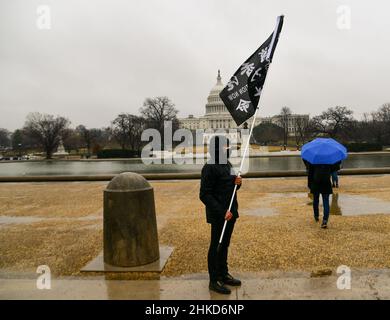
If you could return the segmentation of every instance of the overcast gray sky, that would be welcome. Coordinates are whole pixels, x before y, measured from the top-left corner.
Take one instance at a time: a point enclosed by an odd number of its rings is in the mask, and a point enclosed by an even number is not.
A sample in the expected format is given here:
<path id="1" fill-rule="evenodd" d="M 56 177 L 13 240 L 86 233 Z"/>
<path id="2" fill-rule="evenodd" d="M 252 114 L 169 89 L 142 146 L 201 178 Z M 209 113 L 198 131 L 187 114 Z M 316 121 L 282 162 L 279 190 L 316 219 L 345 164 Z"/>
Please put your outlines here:
<path id="1" fill-rule="evenodd" d="M 277 15 L 285 14 L 285 23 L 263 93 L 260 116 L 276 115 L 283 106 L 289 106 L 294 112 L 314 115 L 329 107 L 343 104 L 353 109 L 356 117 L 378 108 L 383 103 L 390 101 L 389 81 L 390 69 L 390 5 L 389 1 L 339 0 L 294 1 L 226 0 L 147 0 L 143 1 L 95 0 L 24 0 L 0 0 L 0 126 L 11 130 L 23 126 L 27 114 L 34 111 L 66 116 L 72 121 L 72 125 L 84 124 L 90 127 L 108 126 L 113 118 L 120 112 L 137 113 L 146 97 L 166 95 L 175 103 L 181 118 L 189 114 L 203 115 L 207 96 L 216 81 L 217 70 L 220 69 L 225 84 L 240 64 L 272 33 Z M 48 5 L 51 10 L 51 30 L 42 30 L 37 27 L 38 5 Z M 337 8 L 341 5 L 349 5 L 351 9 L 351 29 L 339 29 Z"/>

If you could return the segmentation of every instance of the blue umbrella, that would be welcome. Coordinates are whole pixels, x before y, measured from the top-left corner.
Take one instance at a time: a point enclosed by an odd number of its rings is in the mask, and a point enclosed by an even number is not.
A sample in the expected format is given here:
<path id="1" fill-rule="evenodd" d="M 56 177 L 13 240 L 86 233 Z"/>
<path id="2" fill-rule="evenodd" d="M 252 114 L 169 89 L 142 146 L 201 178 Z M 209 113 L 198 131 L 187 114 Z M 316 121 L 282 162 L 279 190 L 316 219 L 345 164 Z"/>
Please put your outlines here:
<path id="1" fill-rule="evenodd" d="M 334 164 L 347 158 L 347 150 L 344 146 L 333 139 L 329 138 L 317 138 L 312 141 L 303 145 L 301 153 L 301 157 L 312 164 Z"/>

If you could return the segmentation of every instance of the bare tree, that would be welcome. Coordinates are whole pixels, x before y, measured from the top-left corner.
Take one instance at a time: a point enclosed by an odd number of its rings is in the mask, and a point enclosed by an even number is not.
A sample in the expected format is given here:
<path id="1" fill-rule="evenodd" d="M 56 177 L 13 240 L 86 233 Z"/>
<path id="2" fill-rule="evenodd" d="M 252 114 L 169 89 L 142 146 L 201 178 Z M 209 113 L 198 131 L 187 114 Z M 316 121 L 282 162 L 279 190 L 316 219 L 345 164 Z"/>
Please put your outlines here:
<path id="1" fill-rule="evenodd" d="M 69 151 L 72 150 L 76 150 L 78 153 L 80 148 L 84 147 L 82 140 L 82 139 L 76 129 L 69 128 L 65 130 L 64 129 L 64 133 L 62 137 L 62 141 L 65 149 Z"/>
<path id="2" fill-rule="evenodd" d="M 145 117 L 147 127 L 156 129 L 160 132 L 162 144 L 162 148 L 164 149 L 164 121 L 172 121 L 172 130 L 175 131 L 179 126 L 177 115 L 178 111 L 175 107 L 175 105 L 171 102 L 169 98 L 164 96 L 165 97 L 147 98 L 145 101 L 142 108 L 140 110 L 141 114 Z"/>
<path id="3" fill-rule="evenodd" d="M 22 129 L 17 129 L 12 133 L 11 138 L 11 142 L 12 148 L 13 150 L 17 150 L 21 148 L 23 146 L 24 148 L 25 134 Z"/>
<path id="4" fill-rule="evenodd" d="M 126 149 L 126 145 L 128 144 L 128 131 L 129 133 L 126 114 L 119 114 L 112 122 L 112 134 L 114 138 L 120 145 L 123 150 Z"/>
<path id="5" fill-rule="evenodd" d="M 24 131 L 32 138 L 43 148 L 46 155 L 46 159 L 51 159 L 53 153 L 58 146 L 64 134 L 70 123 L 68 119 L 59 116 L 55 117 L 53 115 L 36 113 L 30 113 L 27 117 L 26 122 L 24 127 Z"/>
<path id="6" fill-rule="evenodd" d="M 129 146 L 131 150 L 139 152 L 141 148 L 141 135 L 143 130 L 145 126 L 145 119 L 135 115 L 122 113 L 117 116 L 112 123 L 112 132 L 113 136 L 121 146 L 122 150 Z"/>
<path id="7" fill-rule="evenodd" d="M 132 127 L 132 131 L 129 140 L 131 150 L 136 151 L 140 154 L 142 144 L 141 137 L 143 131 L 145 127 L 145 120 L 143 117 L 133 116 L 132 118 L 131 116 Z"/>
<path id="8" fill-rule="evenodd" d="M 87 127 L 83 125 L 78 125 L 75 130 L 81 141 L 80 141 L 87 150 L 88 156 L 90 153 L 90 151 L 93 138 L 89 129 L 85 128 Z"/>
<path id="9" fill-rule="evenodd" d="M 280 120 L 281 126 L 283 129 L 284 130 L 283 139 L 284 146 L 283 147 L 285 151 L 286 149 L 288 140 L 289 130 L 289 123 L 290 117 L 292 113 L 290 108 L 286 107 L 284 107 L 281 109 L 280 116 Z"/>
<path id="10" fill-rule="evenodd" d="M 87 129 L 84 125 L 80 125 L 76 127 L 76 131 L 79 136 L 83 146 L 87 149 L 87 153 L 89 157 L 92 151 L 91 149 L 98 144 L 104 144 L 106 139 L 107 141 L 106 137 L 105 130 L 104 130 L 96 128 Z"/>
<path id="11" fill-rule="evenodd" d="M 296 116 L 293 121 L 294 133 L 295 138 L 297 146 L 298 147 L 302 146 L 304 144 L 309 140 L 311 136 L 310 123 L 308 118 L 299 116 Z"/>
<path id="12" fill-rule="evenodd" d="M 0 149 L 5 148 L 7 148 L 11 146 L 11 133 L 6 129 L 0 128 Z"/>
<path id="13" fill-rule="evenodd" d="M 279 142 L 282 140 L 284 136 L 284 132 L 283 128 L 275 124 L 271 123 L 261 123 L 255 127 L 254 128 L 253 132 L 253 136 L 256 142 L 266 145 L 273 143 Z"/>
<path id="14" fill-rule="evenodd" d="M 368 129 L 368 134 L 374 135 L 374 141 L 383 145 L 386 144 L 390 144 L 390 103 L 384 103 L 377 111 L 373 112 L 365 118 Z"/>
<path id="15" fill-rule="evenodd" d="M 353 119 L 353 111 L 345 107 L 337 106 L 334 108 L 330 108 L 325 111 L 319 116 L 313 117 L 312 122 L 313 127 L 314 131 L 317 135 L 322 135 L 332 137 L 330 138 L 342 137 L 348 127 Z"/>
<path id="16" fill-rule="evenodd" d="M 376 117 L 381 121 L 382 121 L 385 123 L 390 123 L 390 102 L 382 105 L 377 112 L 375 112 Z"/>

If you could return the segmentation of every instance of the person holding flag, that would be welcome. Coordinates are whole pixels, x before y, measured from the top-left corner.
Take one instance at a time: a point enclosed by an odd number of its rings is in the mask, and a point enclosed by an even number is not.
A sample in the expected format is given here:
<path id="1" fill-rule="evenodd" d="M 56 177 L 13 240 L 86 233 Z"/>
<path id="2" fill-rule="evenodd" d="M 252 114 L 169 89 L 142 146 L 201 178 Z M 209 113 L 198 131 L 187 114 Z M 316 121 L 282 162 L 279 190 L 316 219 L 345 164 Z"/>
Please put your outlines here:
<path id="1" fill-rule="evenodd" d="M 208 254 L 208 268 L 210 281 L 209 285 L 209 289 L 223 294 L 231 294 L 231 290 L 224 285 L 240 286 L 241 281 L 232 277 L 228 272 L 227 258 L 228 254 L 228 249 L 235 222 L 238 217 L 238 205 L 236 196 L 234 196 L 233 202 L 231 208 L 227 210 L 230 201 L 230 197 L 235 187 L 240 188 L 242 182 L 241 178 L 232 174 L 232 166 L 228 160 L 230 154 L 229 143 L 229 139 L 223 135 L 215 135 L 210 140 L 209 147 L 209 151 L 211 158 L 203 167 L 201 175 L 200 198 L 206 207 L 206 216 L 207 222 L 211 224 L 211 239 Z M 224 221 L 227 221 L 226 231 L 224 239 L 218 249 L 220 235 L 224 226 Z"/>
<path id="2" fill-rule="evenodd" d="M 211 138 L 209 151 L 212 159 L 203 167 L 201 175 L 200 200 L 205 204 L 207 222 L 211 224 L 211 238 L 208 256 L 208 267 L 210 280 L 209 289 L 223 294 L 230 294 L 231 290 L 224 285 L 240 286 L 242 282 L 228 274 L 227 261 L 228 249 L 235 222 L 238 217 L 238 207 L 236 192 L 242 184 L 241 174 L 246 154 L 248 150 L 251 135 L 253 131 L 259 103 L 265 80 L 279 37 L 283 24 L 284 17 L 279 15 L 274 32 L 270 36 L 239 68 L 231 78 L 227 85 L 220 93 L 220 97 L 236 123 L 238 127 L 249 119 L 253 118 L 240 167 L 237 175 L 232 174 L 232 167 L 228 161 L 229 153 L 229 143 L 227 137 L 220 135 Z"/>

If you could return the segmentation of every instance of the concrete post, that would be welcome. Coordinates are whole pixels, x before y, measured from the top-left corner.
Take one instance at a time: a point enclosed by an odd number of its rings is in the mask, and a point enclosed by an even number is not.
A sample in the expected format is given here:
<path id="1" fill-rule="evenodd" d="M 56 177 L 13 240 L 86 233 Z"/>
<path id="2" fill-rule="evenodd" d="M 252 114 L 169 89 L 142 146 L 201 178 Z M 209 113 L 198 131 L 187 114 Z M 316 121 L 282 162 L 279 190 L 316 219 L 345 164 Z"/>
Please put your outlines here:
<path id="1" fill-rule="evenodd" d="M 146 179 L 140 175 L 135 173 L 122 173 L 112 179 L 104 192 L 104 220 L 103 224 L 104 256 L 104 262 L 113 266 L 128 267 L 138 266 L 148 264 L 159 259 L 159 249 L 153 189 Z"/>

